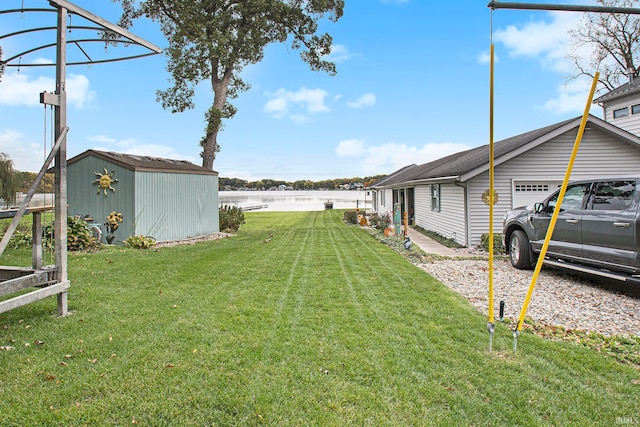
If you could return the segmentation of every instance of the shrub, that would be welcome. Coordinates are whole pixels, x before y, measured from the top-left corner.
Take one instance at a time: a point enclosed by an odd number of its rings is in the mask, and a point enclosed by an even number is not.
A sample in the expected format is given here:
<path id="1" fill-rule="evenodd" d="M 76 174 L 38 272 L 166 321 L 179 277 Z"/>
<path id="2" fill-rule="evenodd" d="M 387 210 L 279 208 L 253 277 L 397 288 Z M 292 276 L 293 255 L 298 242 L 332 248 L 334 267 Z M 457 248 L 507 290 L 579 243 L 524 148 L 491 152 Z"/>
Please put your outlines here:
<path id="1" fill-rule="evenodd" d="M 220 207 L 219 214 L 219 221 L 220 231 L 231 232 L 237 232 L 241 226 L 245 223 L 245 217 L 242 208 L 235 206 L 224 205 Z"/>
<path id="2" fill-rule="evenodd" d="M 502 240 L 502 233 L 494 233 L 493 238 L 493 244 L 494 254 L 501 254 L 505 253 L 505 249 Z M 481 237 L 481 246 L 485 251 L 489 252 L 489 233 L 484 233 Z"/>
<path id="3" fill-rule="evenodd" d="M 137 249 L 148 249 L 152 247 L 156 244 L 156 240 L 153 237 L 138 235 L 132 236 L 124 240 L 123 242 L 125 246 L 130 248 Z"/>
<path id="4" fill-rule="evenodd" d="M 78 217 L 69 217 L 67 219 L 67 249 L 70 251 L 78 251 L 92 248 L 98 244 L 86 222 Z M 43 227 L 44 244 L 47 249 L 54 250 L 55 244 L 55 236 L 54 223 L 52 222 Z"/>
<path id="5" fill-rule="evenodd" d="M 14 233 L 9 241 L 8 246 L 13 249 L 29 248 L 32 244 L 32 232 L 25 232 L 17 229 Z"/>
<path id="6" fill-rule="evenodd" d="M 378 213 L 373 213 L 369 218 L 370 225 L 377 229 L 382 231 L 388 227 L 391 222 L 391 218 L 388 212 L 382 215 L 376 214 Z"/>
<path id="7" fill-rule="evenodd" d="M 358 215 L 356 211 L 354 210 L 346 210 L 343 215 L 343 219 L 346 223 L 351 224 L 358 224 Z"/>
<path id="8" fill-rule="evenodd" d="M 31 246 L 32 242 L 32 237 L 31 224 L 29 221 L 28 223 L 23 221 L 19 223 L 10 240 L 7 247 L 14 249 L 27 248 Z M 0 239 L 3 237 L 10 225 L 11 221 L 7 221 L 0 222 Z"/>

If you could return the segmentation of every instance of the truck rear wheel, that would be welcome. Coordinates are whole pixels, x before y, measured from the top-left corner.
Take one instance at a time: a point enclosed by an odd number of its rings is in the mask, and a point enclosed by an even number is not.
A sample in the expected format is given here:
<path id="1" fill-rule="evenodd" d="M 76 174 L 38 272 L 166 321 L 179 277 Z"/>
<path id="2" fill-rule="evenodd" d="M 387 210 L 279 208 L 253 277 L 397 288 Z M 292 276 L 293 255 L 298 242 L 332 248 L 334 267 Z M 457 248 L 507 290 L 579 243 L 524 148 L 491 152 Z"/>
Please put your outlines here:
<path id="1" fill-rule="evenodd" d="M 509 246 L 510 261 L 513 267 L 520 269 L 531 269 L 531 251 L 528 239 L 525 233 L 521 230 L 516 230 L 510 235 Z"/>

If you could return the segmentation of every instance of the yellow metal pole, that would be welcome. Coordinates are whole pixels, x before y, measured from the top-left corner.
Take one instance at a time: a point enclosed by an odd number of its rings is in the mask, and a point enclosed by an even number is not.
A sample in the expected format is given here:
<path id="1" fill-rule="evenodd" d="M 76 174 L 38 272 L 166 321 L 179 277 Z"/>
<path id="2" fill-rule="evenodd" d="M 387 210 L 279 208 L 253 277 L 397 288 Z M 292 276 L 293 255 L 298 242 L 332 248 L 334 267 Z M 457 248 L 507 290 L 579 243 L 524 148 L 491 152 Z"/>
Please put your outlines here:
<path id="1" fill-rule="evenodd" d="M 526 297 L 523 303 L 516 327 L 514 331 L 514 351 L 515 353 L 517 342 L 517 338 L 521 330 L 532 295 L 536 283 L 552 236 L 564 196 L 581 141 L 588 117 L 590 106 L 592 102 L 599 76 L 599 72 L 596 72 L 592 84 L 579 129 L 576 137 L 571 155 L 557 201 L 536 265 Z"/>
<path id="2" fill-rule="evenodd" d="M 492 351 L 492 342 L 495 325 L 494 322 L 494 304 L 493 261 L 493 233 L 494 211 L 494 144 L 493 125 L 494 119 L 493 115 L 494 111 L 494 45 L 491 43 L 490 50 L 490 112 L 489 141 L 489 179 L 490 183 L 489 190 L 489 264 L 488 273 L 489 277 L 488 282 L 489 291 L 488 298 L 488 331 L 490 335 L 489 351 Z"/>

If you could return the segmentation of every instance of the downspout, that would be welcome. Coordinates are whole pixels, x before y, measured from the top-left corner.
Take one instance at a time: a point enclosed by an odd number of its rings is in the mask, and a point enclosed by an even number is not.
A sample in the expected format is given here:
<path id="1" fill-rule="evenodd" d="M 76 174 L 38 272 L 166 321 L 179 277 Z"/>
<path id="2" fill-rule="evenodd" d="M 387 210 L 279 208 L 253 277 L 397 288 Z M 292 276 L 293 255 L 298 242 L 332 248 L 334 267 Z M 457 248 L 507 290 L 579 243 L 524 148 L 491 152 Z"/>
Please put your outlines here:
<path id="1" fill-rule="evenodd" d="M 454 181 L 454 185 L 463 188 L 464 194 L 464 211 L 465 219 L 464 217 L 465 229 L 465 242 L 464 246 L 468 247 L 470 239 L 469 216 L 469 204 L 467 186 L 466 182 Z"/>

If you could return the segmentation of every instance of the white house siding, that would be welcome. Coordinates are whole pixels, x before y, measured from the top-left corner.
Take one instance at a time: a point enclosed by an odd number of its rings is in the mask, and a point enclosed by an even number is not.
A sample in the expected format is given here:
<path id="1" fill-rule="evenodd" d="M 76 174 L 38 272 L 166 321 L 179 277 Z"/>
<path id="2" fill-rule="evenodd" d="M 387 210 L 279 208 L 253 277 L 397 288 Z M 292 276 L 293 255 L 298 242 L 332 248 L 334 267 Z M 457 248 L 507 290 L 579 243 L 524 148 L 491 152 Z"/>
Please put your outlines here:
<path id="1" fill-rule="evenodd" d="M 640 104 L 640 101 L 637 96 L 626 97 L 607 103 L 605 113 L 605 120 L 610 123 L 615 125 L 635 135 L 640 135 L 640 113 L 632 114 L 631 106 Z M 613 115 L 614 111 L 626 107 L 628 108 L 629 115 L 627 116 L 614 119 Z"/>
<path id="2" fill-rule="evenodd" d="M 393 189 L 378 189 L 376 197 L 376 205 L 373 209 L 380 215 L 384 215 L 382 214 L 389 213 L 392 217 L 393 213 Z"/>
<path id="3" fill-rule="evenodd" d="M 512 182 L 517 181 L 544 180 L 562 182 L 575 140 L 576 129 L 541 145 L 497 166 L 495 170 L 495 188 L 500 197 L 494 211 L 494 232 L 498 233 L 502 231 L 502 219 L 505 212 L 512 208 Z M 629 144 L 599 130 L 593 129 L 585 131 L 571 176 L 572 180 L 596 177 L 617 176 L 628 174 L 636 175 L 640 169 L 640 147 Z M 489 230 L 489 208 L 481 201 L 481 195 L 489 186 L 488 170 L 470 180 L 468 186 L 468 191 L 470 207 L 469 238 L 471 246 L 479 244 L 481 235 Z"/>
<path id="4" fill-rule="evenodd" d="M 217 203 L 218 176 L 210 175 L 153 172 L 137 172 L 136 177 L 135 206 L 136 214 L 136 234 L 149 235 L 160 241 L 174 240 L 209 234 L 219 231 L 219 213 Z"/>
<path id="5" fill-rule="evenodd" d="M 423 228 L 436 232 L 444 237 L 453 239 L 460 244 L 466 245 L 466 228 L 465 213 L 464 188 L 457 186 L 453 183 L 442 183 L 440 186 L 440 211 L 436 212 L 431 209 L 431 189 L 430 184 L 415 186 L 415 224 Z"/>

